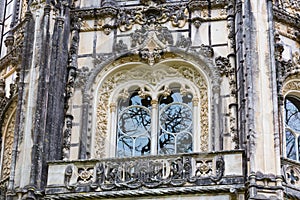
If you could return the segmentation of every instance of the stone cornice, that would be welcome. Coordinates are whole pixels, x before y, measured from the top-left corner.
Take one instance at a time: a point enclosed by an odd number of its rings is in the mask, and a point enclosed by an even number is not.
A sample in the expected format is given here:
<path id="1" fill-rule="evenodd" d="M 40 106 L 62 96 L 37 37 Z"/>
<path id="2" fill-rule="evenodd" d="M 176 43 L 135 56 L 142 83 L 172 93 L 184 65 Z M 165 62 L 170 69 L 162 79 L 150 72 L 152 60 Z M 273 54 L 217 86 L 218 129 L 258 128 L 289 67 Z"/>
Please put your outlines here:
<path id="1" fill-rule="evenodd" d="M 173 195 L 180 194 L 180 195 L 184 194 L 207 193 L 211 192 L 218 193 L 229 193 L 233 191 L 244 191 L 245 189 L 244 184 L 234 184 L 232 185 L 227 185 L 209 186 L 187 187 L 165 188 L 156 189 L 140 190 L 134 190 L 114 191 L 104 192 L 82 193 L 68 193 L 64 194 L 46 195 L 44 199 L 47 200 L 53 200 L 58 199 L 62 200 L 89 199 L 104 199 L 109 198 L 132 197 L 137 197 L 153 195 Z"/>
<path id="2" fill-rule="evenodd" d="M 72 10 L 71 13 L 72 16 L 76 16 L 82 18 L 91 18 L 107 16 L 116 17 L 118 13 L 122 10 L 123 11 L 130 10 L 134 12 L 135 11 L 142 8 L 141 6 L 137 6 L 133 8 L 132 7 L 128 7 L 128 8 L 123 6 L 117 7 L 110 6 L 110 7 L 87 8 L 81 8 Z M 156 8 L 165 7 L 178 7 L 178 6 L 187 8 L 191 11 L 197 10 L 210 7 L 212 9 L 223 8 L 228 5 L 228 1 L 224 0 L 215 0 L 211 1 L 209 6 L 208 1 L 204 0 L 200 0 L 196 1 L 193 1 L 177 3 L 166 3 L 159 5 L 156 6 Z"/>

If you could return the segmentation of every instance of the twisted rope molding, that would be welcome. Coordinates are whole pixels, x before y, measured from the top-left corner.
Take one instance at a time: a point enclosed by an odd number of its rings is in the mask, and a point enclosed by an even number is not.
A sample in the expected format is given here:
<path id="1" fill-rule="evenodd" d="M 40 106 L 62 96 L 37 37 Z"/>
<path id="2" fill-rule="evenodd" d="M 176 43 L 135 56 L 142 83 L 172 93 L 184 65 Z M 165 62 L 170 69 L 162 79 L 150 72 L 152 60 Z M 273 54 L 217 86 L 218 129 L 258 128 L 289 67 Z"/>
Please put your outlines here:
<path id="1" fill-rule="evenodd" d="M 58 199 L 63 200 L 67 200 L 74 199 L 72 200 L 84 199 L 107 198 L 130 197 L 140 196 L 167 195 L 185 194 L 196 193 L 219 192 L 227 192 L 234 193 L 237 191 L 241 191 L 245 190 L 245 186 L 242 184 L 238 184 L 234 185 L 230 185 L 208 186 L 191 187 L 177 188 L 166 188 L 162 189 L 140 190 L 135 190 L 119 191 L 101 192 L 79 193 L 49 195 L 44 198 L 44 200 L 54 200 Z"/>

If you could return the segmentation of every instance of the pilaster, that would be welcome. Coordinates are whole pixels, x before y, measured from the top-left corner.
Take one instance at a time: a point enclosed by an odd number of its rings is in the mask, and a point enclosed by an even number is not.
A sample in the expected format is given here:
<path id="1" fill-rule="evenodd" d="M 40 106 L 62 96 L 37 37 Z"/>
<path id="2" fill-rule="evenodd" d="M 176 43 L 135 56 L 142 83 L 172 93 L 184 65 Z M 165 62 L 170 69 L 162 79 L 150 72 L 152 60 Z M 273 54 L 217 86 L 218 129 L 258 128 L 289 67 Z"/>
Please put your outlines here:
<path id="1" fill-rule="evenodd" d="M 244 15 L 245 13 L 244 28 L 245 37 L 244 44 L 244 54 L 246 70 L 245 79 L 246 89 L 245 93 L 246 99 L 246 122 L 247 146 L 249 154 L 249 166 L 248 170 L 249 176 L 249 186 L 248 184 L 249 199 L 274 198 L 282 198 L 280 171 L 280 167 L 279 162 L 280 158 L 277 141 L 274 140 L 277 138 L 276 114 L 273 105 L 277 105 L 276 96 L 275 73 L 275 64 L 273 35 L 272 8 L 272 1 L 249 0 L 244 2 Z"/>

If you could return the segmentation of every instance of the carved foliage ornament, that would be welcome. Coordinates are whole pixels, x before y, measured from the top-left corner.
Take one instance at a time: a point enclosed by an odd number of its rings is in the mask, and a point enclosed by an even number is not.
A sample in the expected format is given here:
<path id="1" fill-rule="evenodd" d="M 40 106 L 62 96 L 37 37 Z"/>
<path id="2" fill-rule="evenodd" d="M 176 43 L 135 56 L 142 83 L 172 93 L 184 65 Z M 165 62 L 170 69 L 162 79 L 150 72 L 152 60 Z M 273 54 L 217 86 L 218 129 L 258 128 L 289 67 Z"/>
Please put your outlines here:
<path id="1" fill-rule="evenodd" d="M 4 117 L 1 131 L 3 139 L 4 139 L 4 147 L 1 149 L 3 150 L 2 167 L 1 180 L 6 178 L 9 177 L 10 171 L 11 159 L 12 151 L 14 136 L 15 119 L 16 115 L 15 109 L 17 105 L 17 100 L 13 101 L 13 102 L 5 113 Z"/>
<path id="2" fill-rule="evenodd" d="M 107 131 L 108 117 L 107 115 L 109 107 L 109 98 L 114 89 L 121 84 L 123 84 L 130 80 L 143 80 L 148 82 L 153 85 L 156 85 L 161 80 L 167 77 L 181 77 L 187 79 L 196 84 L 200 91 L 200 112 L 201 120 L 200 118 L 201 130 L 201 151 L 208 151 L 208 130 L 209 132 L 208 115 L 209 112 L 208 107 L 208 101 L 207 88 L 206 81 L 198 71 L 193 68 L 185 66 L 177 66 L 173 66 L 165 69 L 154 69 L 126 70 L 120 71 L 112 75 L 107 79 L 104 82 L 99 89 L 98 97 L 100 97 L 97 108 L 96 138 L 95 139 L 96 143 L 95 148 L 96 148 L 95 152 L 97 157 L 105 157 L 105 139 L 107 136 Z"/>
<path id="3" fill-rule="evenodd" d="M 171 21 L 171 22 L 173 26 L 181 28 L 186 24 L 188 16 L 188 11 L 186 7 L 182 6 L 149 6 L 147 7 L 139 8 L 135 10 L 123 9 L 118 13 L 116 25 L 120 30 L 121 31 L 126 31 L 131 29 L 132 28 L 133 24 L 148 25 L 155 24 L 163 24 L 169 21 Z"/>

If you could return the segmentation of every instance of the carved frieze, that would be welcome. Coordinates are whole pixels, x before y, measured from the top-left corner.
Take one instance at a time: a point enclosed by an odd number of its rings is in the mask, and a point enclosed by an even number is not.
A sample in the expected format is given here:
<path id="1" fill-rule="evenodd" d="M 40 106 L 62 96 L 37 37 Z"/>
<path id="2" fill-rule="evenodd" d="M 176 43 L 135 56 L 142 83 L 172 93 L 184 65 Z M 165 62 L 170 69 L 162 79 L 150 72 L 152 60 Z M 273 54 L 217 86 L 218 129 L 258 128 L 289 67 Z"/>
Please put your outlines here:
<path id="1" fill-rule="evenodd" d="M 131 29 L 134 24 L 138 24 L 146 26 L 153 25 L 160 25 L 170 21 L 173 26 L 181 28 L 187 23 L 188 19 L 188 12 L 187 7 L 178 5 L 169 6 L 165 5 L 160 5 L 156 6 L 137 7 L 136 9 L 130 9 L 110 7 L 103 7 L 99 9 L 87 10 L 79 10 L 73 13 L 78 17 L 83 19 L 94 18 L 98 18 L 97 22 L 93 25 L 89 25 L 84 19 L 82 22 L 81 27 L 81 31 L 88 31 L 103 30 L 108 35 L 112 29 L 117 28 L 121 31 L 127 31 Z"/>
<path id="2" fill-rule="evenodd" d="M 138 24 L 142 25 L 159 24 L 163 24 L 169 21 L 171 21 L 172 25 L 180 28 L 184 26 L 187 21 L 188 16 L 188 12 L 186 7 L 182 6 L 148 6 L 150 7 L 138 8 L 134 13 L 130 13 L 134 16 L 135 16 L 134 21 L 125 19 L 130 15 L 124 15 L 123 13 L 123 17 L 125 17 L 122 21 L 131 21 Z"/>
<path id="3" fill-rule="evenodd" d="M 81 185 L 89 185 L 94 191 L 105 191 L 131 189 L 146 188 L 157 188 L 169 186 L 201 185 L 201 180 L 205 179 L 207 183 L 214 184 L 221 180 L 224 176 L 225 164 L 223 157 L 221 156 L 207 158 L 203 158 L 191 155 L 178 156 L 174 155 L 173 156 L 144 158 L 126 159 L 112 159 L 95 163 L 94 165 L 84 166 L 77 165 L 76 167 L 72 164 L 66 167 L 65 176 L 65 185 L 67 189 L 73 189 Z"/>

